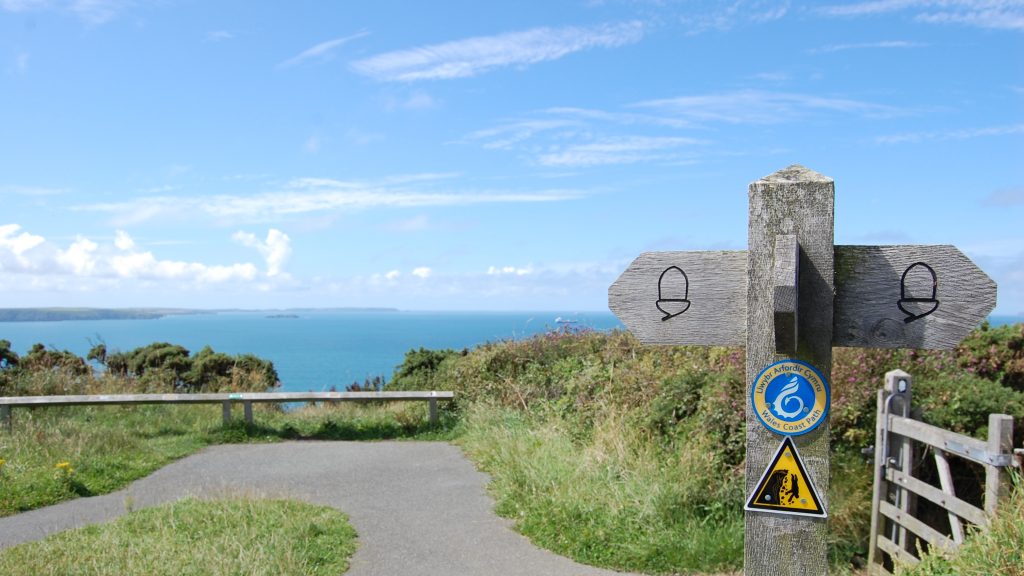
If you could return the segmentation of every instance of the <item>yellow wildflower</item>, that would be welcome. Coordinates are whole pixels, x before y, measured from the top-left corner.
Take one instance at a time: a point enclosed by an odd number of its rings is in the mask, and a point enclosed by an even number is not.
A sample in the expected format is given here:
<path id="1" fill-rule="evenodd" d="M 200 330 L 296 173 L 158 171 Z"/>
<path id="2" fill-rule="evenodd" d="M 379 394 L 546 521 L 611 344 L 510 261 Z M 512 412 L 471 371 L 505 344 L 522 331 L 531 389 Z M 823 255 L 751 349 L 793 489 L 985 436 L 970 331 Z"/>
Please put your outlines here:
<path id="1" fill-rule="evenodd" d="M 55 465 L 56 468 L 60 470 L 66 474 L 70 474 L 74 471 L 71 466 L 70 462 L 64 461 L 65 462 L 60 462 Z"/>

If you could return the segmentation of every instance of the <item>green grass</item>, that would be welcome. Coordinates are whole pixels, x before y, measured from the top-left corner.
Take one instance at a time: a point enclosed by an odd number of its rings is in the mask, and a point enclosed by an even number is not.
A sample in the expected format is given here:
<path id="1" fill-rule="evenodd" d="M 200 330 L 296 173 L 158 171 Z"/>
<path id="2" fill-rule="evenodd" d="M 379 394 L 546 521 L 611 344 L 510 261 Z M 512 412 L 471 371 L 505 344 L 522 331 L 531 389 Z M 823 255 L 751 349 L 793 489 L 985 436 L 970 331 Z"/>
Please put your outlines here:
<path id="1" fill-rule="evenodd" d="M 626 416 L 596 424 L 593 434 L 584 438 L 558 417 L 532 415 L 504 408 L 477 407 L 465 414 L 464 435 L 457 441 L 492 478 L 491 491 L 497 501 L 497 513 L 516 521 L 517 529 L 539 546 L 587 564 L 623 570 L 663 573 L 721 571 L 738 568 L 743 556 L 743 516 L 741 508 L 742 470 L 724 477 L 716 476 L 721 467 L 709 446 L 691 445 L 671 450 L 654 447 Z"/>
<path id="2" fill-rule="evenodd" d="M 410 438 L 427 439 L 449 439 L 452 434 L 450 417 L 444 417 L 439 425 L 427 422 L 426 407 L 416 403 L 360 407 L 346 405 L 313 407 L 286 413 L 263 405 L 255 407 L 255 425 L 249 426 L 238 418 L 227 426 L 222 425 L 220 406 L 153 405 L 147 406 L 58 407 L 14 410 L 14 426 L 11 432 L 0 432 L 0 517 L 53 504 L 76 497 L 110 493 L 210 444 L 249 442 L 272 442 L 284 439 L 365 440 Z M 70 463 L 70 473 L 56 467 L 62 462 Z"/>
<path id="3" fill-rule="evenodd" d="M 901 566 L 897 568 L 897 576 L 1024 576 L 1024 488 L 1018 475 L 1014 488 L 1009 498 L 1001 504 L 988 532 L 975 532 L 969 535 L 959 550 L 951 555 L 938 551 L 924 555 L 921 564 L 912 569 Z"/>
<path id="4" fill-rule="evenodd" d="M 24 544 L 0 552 L 0 574 L 17 576 L 66 575 L 101 576 L 268 575 L 336 576 L 347 570 L 349 560 L 356 547 L 356 535 L 343 514 L 331 508 L 284 500 L 266 500 L 238 497 L 221 500 L 186 499 L 172 504 L 133 512 L 115 521 L 56 534 L 41 541 Z"/>

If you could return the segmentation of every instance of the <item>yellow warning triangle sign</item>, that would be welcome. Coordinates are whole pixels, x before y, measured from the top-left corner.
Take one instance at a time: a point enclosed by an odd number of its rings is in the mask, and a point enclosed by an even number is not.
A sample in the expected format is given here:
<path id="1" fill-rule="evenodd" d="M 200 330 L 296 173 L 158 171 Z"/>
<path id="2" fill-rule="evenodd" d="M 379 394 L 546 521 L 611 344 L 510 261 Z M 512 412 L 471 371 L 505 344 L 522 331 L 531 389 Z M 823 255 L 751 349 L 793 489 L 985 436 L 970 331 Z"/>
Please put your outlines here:
<path id="1" fill-rule="evenodd" d="M 789 514 L 804 515 L 823 518 L 827 517 L 827 513 L 814 485 L 801 460 L 791 437 L 786 436 L 746 504 L 745 510 Z"/>

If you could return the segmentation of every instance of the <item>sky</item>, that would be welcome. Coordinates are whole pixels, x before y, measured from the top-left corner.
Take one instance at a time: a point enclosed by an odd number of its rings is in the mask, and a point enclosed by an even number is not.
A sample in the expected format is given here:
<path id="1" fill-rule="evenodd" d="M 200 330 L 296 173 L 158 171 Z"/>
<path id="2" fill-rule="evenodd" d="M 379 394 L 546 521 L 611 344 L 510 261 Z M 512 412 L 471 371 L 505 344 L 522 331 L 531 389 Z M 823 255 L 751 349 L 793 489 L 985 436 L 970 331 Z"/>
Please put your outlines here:
<path id="1" fill-rule="evenodd" d="M 836 181 L 835 240 L 837 244 L 954 244 L 999 283 L 997 315 L 1024 315 L 1024 0 L 650 1 L 406 1 L 0 0 L 0 307 L 48 306 L 237 308 L 392 307 L 409 310 L 607 310 L 607 288 L 636 256 L 645 251 L 746 249 L 748 184 L 791 164 L 801 164 Z"/>

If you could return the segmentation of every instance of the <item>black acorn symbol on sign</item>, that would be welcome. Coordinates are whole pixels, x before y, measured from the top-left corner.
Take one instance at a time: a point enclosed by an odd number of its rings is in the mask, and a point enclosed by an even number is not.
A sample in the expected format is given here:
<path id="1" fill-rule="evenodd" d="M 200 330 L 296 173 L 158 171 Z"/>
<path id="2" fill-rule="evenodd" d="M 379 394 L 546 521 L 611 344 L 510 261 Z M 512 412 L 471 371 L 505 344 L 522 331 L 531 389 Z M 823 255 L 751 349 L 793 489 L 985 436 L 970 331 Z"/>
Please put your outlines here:
<path id="1" fill-rule="evenodd" d="M 935 271 L 927 264 L 920 261 L 909 266 L 904 272 L 901 279 L 901 298 L 898 303 L 899 309 L 907 315 L 903 322 L 909 323 L 929 315 L 937 310 L 939 303 L 937 296 L 937 277 Z M 929 280 L 922 272 L 915 272 L 911 279 L 917 290 L 910 290 L 911 294 L 930 294 L 930 297 L 908 296 L 908 288 L 907 284 L 908 276 L 915 268 L 923 269 L 930 275 L 930 291 L 927 288 Z"/>
<path id="2" fill-rule="evenodd" d="M 662 321 L 668 320 L 685 312 L 691 306 L 688 297 L 688 278 L 683 270 L 675 266 L 671 266 L 664 270 L 659 278 L 658 289 L 658 299 L 656 303 L 656 308 L 664 314 Z M 665 298 L 665 294 L 676 297 Z M 681 298 L 677 297 L 681 294 Z"/>

